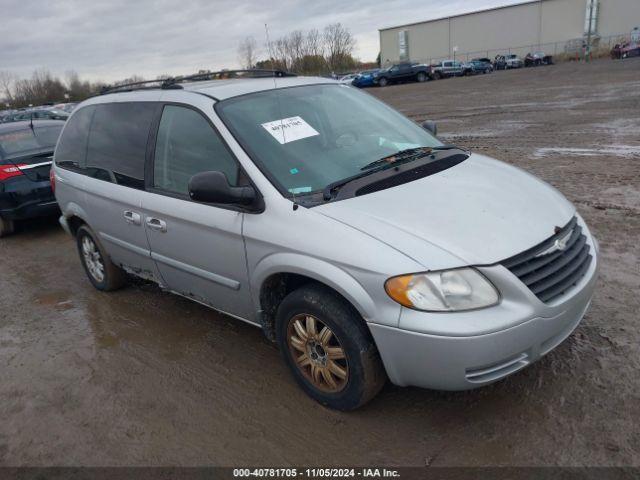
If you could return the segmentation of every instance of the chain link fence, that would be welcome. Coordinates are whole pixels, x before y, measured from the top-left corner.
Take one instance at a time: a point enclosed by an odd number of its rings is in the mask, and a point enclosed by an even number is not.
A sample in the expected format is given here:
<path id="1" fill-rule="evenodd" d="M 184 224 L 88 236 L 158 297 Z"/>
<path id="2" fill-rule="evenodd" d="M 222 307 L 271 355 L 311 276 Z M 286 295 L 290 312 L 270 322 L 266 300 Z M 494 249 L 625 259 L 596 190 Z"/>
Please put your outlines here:
<path id="1" fill-rule="evenodd" d="M 564 41 L 548 43 L 506 47 L 498 49 L 481 50 L 466 52 L 456 52 L 449 56 L 413 59 L 412 62 L 432 64 L 451 59 L 465 62 L 477 58 L 488 58 L 493 60 L 498 55 L 515 54 L 523 58 L 527 53 L 541 51 L 549 55 L 553 55 L 555 61 L 580 60 L 585 58 L 586 52 L 586 39 L 581 38 Z M 597 58 L 609 55 L 612 48 L 616 45 L 630 39 L 630 33 L 600 37 L 596 36 L 592 38 L 591 49 L 591 58 Z M 388 62 L 384 67 L 390 66 L 393 62 Z"/>

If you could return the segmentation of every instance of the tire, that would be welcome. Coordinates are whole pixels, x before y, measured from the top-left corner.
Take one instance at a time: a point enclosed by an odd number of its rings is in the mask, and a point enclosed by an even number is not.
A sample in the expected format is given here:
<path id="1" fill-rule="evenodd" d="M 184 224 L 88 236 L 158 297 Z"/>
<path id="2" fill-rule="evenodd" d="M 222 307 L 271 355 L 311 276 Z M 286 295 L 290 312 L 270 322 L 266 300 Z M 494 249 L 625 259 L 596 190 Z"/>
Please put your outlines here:
<path id="1" fill-rule="evenodd" d="M 439 80 L 442 79 L 442 74 L 439 72 L 435 72 L 434 74 L 434 78 L 435 80 Z"/>
<path id="2" fill-rule="evenodd" d="M 0 238 L 5 237 L 14 233 L 15 229 L 15 225 L 14 221 L 0 217 Z"/>
<path id="3" fill-rule="evenodd" d="M 379 79 L 378 83 L 380 87 L 384 87 L 388 85 L 388 80 L 384 77 L 383 77 Z"/>
<path id="4" fill-rule="evenodd" d="M 281 352 L 296 381 L 310 397 L 329 408 L 345 411 L 356 409 L 371 400 L 383 387 L 387 378 L 378 352 L 367 326 L 354 308 L 345 300 L 327 287 L 317 284 L 309 284 L 288 294 L 278 308 L 276 316 L 276 338 Z"/>
<path id="5" fill-rule="evenodd" d="M 419 72 L 416 76 L 417 81 L 421 83 L 425 82 L 427 77 L 425 73 L 423 72 Z"/>
<path id="6" fill-rule="evenodd" d="M 78 230 L 76 236 L 77 246 L 80 259 L 86 274 L 93 286 L 100 291 L 112 291 L 122 287 L 126 282 L 126 275 L 120 268 L 113 264 L 93 232 L 86 226 L 81 226 Z"/>

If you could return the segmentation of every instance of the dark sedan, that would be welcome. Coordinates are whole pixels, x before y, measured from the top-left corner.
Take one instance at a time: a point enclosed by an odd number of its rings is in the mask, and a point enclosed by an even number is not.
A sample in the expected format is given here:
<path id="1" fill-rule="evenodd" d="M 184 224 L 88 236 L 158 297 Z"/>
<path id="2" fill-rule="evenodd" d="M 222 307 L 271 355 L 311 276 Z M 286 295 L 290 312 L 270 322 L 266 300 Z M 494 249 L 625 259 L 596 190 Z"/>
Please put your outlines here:
<path id="1" fill-rule="evenodd" d="M 49 176 L 51 168 L 53 150 L 65 122 L 56 120 L 35 120 L 0 124 L 0 237 L 13 233 L 15 221 L 56 214 L 59 210 L 52 190 Z"/>

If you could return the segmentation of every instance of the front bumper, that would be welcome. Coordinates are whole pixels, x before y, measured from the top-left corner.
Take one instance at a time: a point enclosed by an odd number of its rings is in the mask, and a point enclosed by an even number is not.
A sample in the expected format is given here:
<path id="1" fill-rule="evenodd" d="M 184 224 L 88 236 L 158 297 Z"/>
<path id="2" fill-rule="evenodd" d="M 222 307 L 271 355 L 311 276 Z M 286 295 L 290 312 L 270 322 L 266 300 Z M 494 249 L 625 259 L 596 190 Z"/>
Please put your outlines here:
<path id="1" fill-rule="evenodd" d="M 597 279 L 599 256 L 593 240 L 594 260 L 585 276 L 559 303 L 548 305 L 541 303 L 523 284 L 510 286 L 513 290 L 520 289 L 520 298 L 513 292 L 496 307 L 471 312 L 428 314 L 403 308 L 399 328 L 375 324 L 369 326 L 390 379 L 395 384 L 401 386 L 414 386 L 442 390 L 463 390 L 475 388 L 495 382 L 531 364 L 552 350 L 565 340 L 578 325 L 589 307 Z M 438 323 L 448 329 L 446 334 L 435 334 L 416 331 L 421 325 L 433 330 Z M 498 324 L 509 324 L 508 328 L 494 329 Z M 502 273 L 507 280 L 510 274 L 506 269 Z M 515 276 L 510 281 L 519 282 Z"/>

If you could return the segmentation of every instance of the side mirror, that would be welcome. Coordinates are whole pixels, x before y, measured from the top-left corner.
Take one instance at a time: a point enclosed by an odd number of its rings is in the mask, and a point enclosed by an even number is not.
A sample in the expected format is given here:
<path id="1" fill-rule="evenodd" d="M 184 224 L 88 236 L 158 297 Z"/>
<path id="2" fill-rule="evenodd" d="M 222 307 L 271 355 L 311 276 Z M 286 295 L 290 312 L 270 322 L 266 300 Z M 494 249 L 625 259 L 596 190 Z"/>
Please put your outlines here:
<path id="1" fill-rule="evenodd" d="M 250 205 L 256 200 L 256 190 L 251 186 L 234 187 L 230 185 L 225 174 L 220 171 L 206 171 L 194 175 L 189 181 L 188 187 L 190 198 L 196 201 L 207 203 Z"/>
<path id="2" fill-rule="evenodd" d="M 435 122 L 433 121 L 428 120 L 426 121 L 425 121 L 421 124 L 422 128 L 423 128 L 431 133 L 435 136 L 437 135 L 437 126 Z"/>

